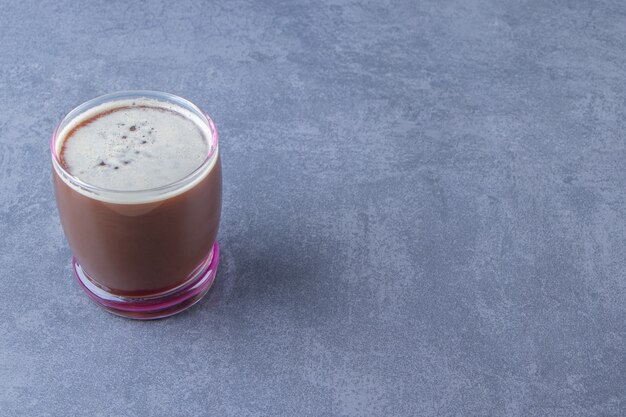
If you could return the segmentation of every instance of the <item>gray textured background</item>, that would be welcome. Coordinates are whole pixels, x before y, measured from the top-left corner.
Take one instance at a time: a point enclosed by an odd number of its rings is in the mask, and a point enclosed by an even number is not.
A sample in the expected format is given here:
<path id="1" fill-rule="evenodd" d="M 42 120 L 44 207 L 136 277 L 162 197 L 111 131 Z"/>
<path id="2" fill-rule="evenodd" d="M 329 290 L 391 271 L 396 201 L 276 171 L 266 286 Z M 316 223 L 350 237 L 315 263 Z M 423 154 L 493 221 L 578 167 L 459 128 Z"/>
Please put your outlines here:
<path id="1" fill-rule="evenodd" d="M 0 20 L 0 416 L 118 415 L 325 416 L 626 416 L 626 3 L 619 1 L 494 1 L 248 2 L 236 0 L 217 4 L 183 1 L 167 7 L 166 2 L 1 2 Z M 220 131 L 225 187 L 224 212 L 220 233 L 222 259 L 215 287 L 198 306 L 174 318 L 148 323 L 119 319 L 100 310 L 82 293 L 71 274 L 70 255 L 57 216 L 51 188 L 48 141 L 55 124 L 75 105 L 106 92 L 134 88 L 164 90 L 189 98 L 211 113 Z"/>

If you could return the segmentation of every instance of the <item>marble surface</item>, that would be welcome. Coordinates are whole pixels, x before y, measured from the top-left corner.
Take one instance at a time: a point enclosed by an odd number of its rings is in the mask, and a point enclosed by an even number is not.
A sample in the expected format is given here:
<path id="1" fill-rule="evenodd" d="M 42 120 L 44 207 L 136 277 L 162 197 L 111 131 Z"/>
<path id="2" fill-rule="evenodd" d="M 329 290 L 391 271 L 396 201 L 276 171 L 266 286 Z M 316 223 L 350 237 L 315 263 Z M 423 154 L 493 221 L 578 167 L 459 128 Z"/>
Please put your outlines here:
<path id="1" fill-rule="evenodd" d="M 149 1 L 8 1 L 0 9 L 0 416 L 624 416 L 626 412 L 626 3 L 618 1 L 469 0 L 431 1 Z M 224 210 L 220 233 L 222 257 L 215 287 L 202 302 L 179 316 L 155 322 L 136 322 L 109 315 L 90 302 L 72 277 L 69 251 L 60 226 L 52 193 L 48 141 L 54 126 L 68 110 L 88 99 L 111 91 L 138 88 L 168 91 L 195 101 L 213 117 L 220 132 L 224 173 Z"/>

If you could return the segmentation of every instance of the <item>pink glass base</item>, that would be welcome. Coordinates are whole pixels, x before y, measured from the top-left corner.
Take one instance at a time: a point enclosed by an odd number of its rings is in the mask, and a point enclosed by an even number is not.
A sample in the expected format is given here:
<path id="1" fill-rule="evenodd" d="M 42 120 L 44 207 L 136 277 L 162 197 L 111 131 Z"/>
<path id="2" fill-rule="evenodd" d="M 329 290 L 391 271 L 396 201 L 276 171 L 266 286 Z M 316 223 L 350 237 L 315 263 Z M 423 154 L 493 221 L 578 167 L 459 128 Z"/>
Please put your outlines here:
<path id="1" fill-rule="evenodd" d="M 215 277 L 219 260 L 219 246 L 216 241 L 212 250 L 205 259 L 190 276 L 188 280 L 180 286 L 166 292 L 138 298 L 126 297 L 113 294 L 96 285 L 87 275 L 74 257 L 73 262 L 74 272 L 79 284 L 91 299 L 108 311 L 117 315 L 130 318 L 146 320 L 164 318 L 180 312 L 192 306 L 203 298 L 211 287 Z"/>

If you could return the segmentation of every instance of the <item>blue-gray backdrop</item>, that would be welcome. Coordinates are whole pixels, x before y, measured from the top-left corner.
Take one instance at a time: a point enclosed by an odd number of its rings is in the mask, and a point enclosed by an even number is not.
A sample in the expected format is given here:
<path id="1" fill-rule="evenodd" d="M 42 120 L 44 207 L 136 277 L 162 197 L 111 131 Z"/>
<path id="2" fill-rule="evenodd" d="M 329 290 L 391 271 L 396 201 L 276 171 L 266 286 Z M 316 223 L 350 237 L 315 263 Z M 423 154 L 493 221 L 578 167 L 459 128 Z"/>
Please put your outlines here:
<path id="1" fill-rule="evenodd" d="M 626 3 L 619 1 L 468 0 L 432 1 L 84 1 L 3 1 L 0 7 L 0 416 L 152 415 L 291 416 L 626 416 Z M 220 132 L 224 171 L 224 209 L 220 236 L 222 259 L 215 287 L 204 301 L 178 317 L 151 323 L 123 320 L 101 311 L 87 299 L 74 281 L 51 190 L 48 141 L 55 124 L 74 106 L 101 93 L 134 88 L 165 90 L 191 99 L 212 115 Z"/>

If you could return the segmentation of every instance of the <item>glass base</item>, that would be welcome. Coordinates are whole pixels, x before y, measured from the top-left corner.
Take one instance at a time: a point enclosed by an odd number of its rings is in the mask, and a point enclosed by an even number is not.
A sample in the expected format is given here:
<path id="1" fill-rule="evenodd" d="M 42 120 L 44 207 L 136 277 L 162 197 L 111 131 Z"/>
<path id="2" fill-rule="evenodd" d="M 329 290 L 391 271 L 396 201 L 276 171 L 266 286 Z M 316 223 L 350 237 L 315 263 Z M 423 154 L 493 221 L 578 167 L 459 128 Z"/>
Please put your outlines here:
<path id="1" fill-rule="evenodd" d="M 180 312 L 192 306 L 203 298 L 210 288 L 215 278 L 219 259 L 219 246 L 216 240 L 211 251 L 186 282 L 175 288 L 163 293 L 137 298 L 120 296 L 111 293 L 96 284 L 89 278 L 75 258 L 73 258 L 73 269 L 79 284 L 91 299 L 106 310 L 117 315 L 134 319 L 146 320 L 164 318 Z"/>

